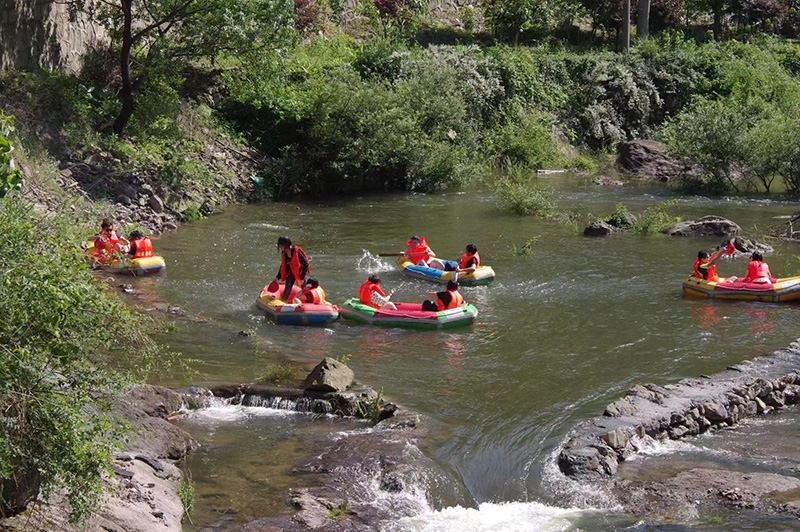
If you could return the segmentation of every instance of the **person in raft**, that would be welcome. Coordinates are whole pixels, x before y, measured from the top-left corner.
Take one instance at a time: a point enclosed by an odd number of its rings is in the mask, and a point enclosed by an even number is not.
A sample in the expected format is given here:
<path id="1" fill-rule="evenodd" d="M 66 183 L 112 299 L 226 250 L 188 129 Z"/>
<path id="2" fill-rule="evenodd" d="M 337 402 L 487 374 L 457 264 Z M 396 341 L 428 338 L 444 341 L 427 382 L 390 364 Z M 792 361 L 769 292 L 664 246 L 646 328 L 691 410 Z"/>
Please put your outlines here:
<path id="1" fill-rule="evenodd" d="M 381 279 L 376 275 L 372 275 L 360 286 L 358 294 L 360 303 L 378 309 L 397 310 L 396 305 L 389 300 L 394 293 L 392 289 L 387 296 L 380 287 Z"/>
<path id="2" fill-rule="evenodd" d="M 403 256 L 407 257 L 413 264 L 438 269 L 445 270 L 445 263 L 440 260 L 435 258 L 437 256 L 428 245 L 425 237 L 415 236 L 411 237 L 407 242 L 407 249 Z"/>
<path id="3" fill-rule="evenodd" d="M 435 296 L 435 301 L 427 300 L 423 302 L 422 309 L 424 311 L 441 311 L 460 307 L 464 302 L 463 298 L 458 291 L 459 286 L 457 282 L 453 281 L 449 281 L 446 286 L 446 290 L 434 293 L 432 292 L 428 294 Z"/>
<path id="4" fill-rule="evenodd" d="M 771 275 L 768 264 L 764 262 L 762 254 L 758 252 L 754 252 L 751 257 L 751 262 L 749 263 L 747 273 L 742 282 L 748 283 L 756 283 L 761 284 L 772 283 Z"/>
<path id="5" fill-rule="evenodd" d="M 298 298 L 295 299 L 295 303 L 321 304 L 325 303 L 326 294 L 319 284 L 318 280 L 311 278 L 309 278 L 306 282 Z"/>
<path id="6" fill-rule="evenodd" d="M 134 230 L 130 235 L 130 244 L 127 253 L 129 257 L 134 259 L 152 257 L 153 253 L 152 242 L 150 237 L 145 237 L 139 230 Z"/>
<path id="7" fill-rule="evenodd" d="M 119 237 L 116 232 L 113 219 L 109 218 L 104 218 L 101 223 L 101 229 L 94 241 L 95 252 L 93 255 L 103 263 L 115 252 L 126 253 L 130 244 L 129 241 L 122 237 Z"/>
<path id="8" fill-rule="evenodd" d="M 280 236 L 277 241 L 277 247 L 281 254 L 281 265 L 275 278 L 274 283 L 284 283 L 285 287 L 281 297 L 282 301 L 288 302 L 291 295 L 292 289 L 296 284 L 302 287 L 306 281 L 310 270 L 308 258 L 304 251 L 298 246 L 292 244 L 291 239 L 287 236 Z"/>
<path id="9" fill-rule="evenodd" d="M 699 252 L 694 264 L 693 273 L 693 277 L 700 278 L 707 281 L 714 282 L 718 282 L 720 279 L 716 271 L 716 262 L 720 259 L 723 254 L 732 254 L 735 250 L 734 244 L 730 241 L 727 246 L 718 250 L 711 255 L 707 251 L 703 250 Z"/>
<path id="10" fill-rule="evenodd" d="M 475 244 L 468 244 L 466 247 L 466 251 L 458 262 L 457 271 L 460 272 L 470 273 L 475 271 L 480 265 L 480 257 L 478 253 L 478 250 Z"/>

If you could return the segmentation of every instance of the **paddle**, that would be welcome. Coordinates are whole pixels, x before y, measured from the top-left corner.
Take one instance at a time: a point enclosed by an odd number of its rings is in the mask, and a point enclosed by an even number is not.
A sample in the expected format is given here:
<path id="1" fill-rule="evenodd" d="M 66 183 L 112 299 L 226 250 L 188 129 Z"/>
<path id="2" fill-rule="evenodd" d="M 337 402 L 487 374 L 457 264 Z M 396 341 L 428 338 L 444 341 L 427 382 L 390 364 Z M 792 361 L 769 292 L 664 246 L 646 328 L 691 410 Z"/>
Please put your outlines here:
<path id="1" fill-rule="evenodd" d="M 379 252 L 378 257 L 398 257 L 406 254 L 404 253 L 380 253 Z"/>

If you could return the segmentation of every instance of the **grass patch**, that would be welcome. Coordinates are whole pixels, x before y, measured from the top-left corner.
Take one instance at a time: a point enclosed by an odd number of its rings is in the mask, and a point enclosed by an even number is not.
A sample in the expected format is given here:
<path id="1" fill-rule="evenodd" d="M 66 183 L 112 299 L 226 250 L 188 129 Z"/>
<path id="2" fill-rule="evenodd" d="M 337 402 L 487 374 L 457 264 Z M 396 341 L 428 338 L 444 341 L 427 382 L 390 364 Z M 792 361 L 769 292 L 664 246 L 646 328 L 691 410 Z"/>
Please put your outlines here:
<path id="1" fill-rule="evenodd" d="M 180 479 L 178 487 L 178 493 L 183 509 L 183 517 L 185 518 L 191 523 L 191 519 L 190 514 L 194 511 L 196 503 L 196 485 L 188 472 L 185 472 L 183 477 Z"/>

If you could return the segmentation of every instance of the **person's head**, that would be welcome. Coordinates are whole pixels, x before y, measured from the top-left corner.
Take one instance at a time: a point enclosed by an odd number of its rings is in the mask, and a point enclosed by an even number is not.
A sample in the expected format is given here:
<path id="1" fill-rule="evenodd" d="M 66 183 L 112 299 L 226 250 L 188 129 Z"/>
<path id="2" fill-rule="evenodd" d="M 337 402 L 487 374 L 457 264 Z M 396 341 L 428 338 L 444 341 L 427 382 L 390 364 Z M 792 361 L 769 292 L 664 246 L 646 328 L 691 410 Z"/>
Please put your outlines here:
<path id="1" fill-rule="evenodd" d="M 306 286 L 311 289 L 315 289 L 315 288 L 319 287 L 319 283 L 317 279 L 309 278 L 306 282 Z"/>
<path id="2" fill-rule="evenodd" d="M 450 280 L 447 284 L 446 289 L 449 291 L 453 291 L 458 290 L 459 286 L 457 282 Z"/>
<path id="3" fill-rule="evenodd" d="M 410 242 L 413 244 L 411 245 L 417 246 L 421 245 L 422 241 L 421 237 L 417 235 L 415 235 L 411 237 Z"/>
<path id="4" fill-rule="evenodd" d="M 104 218 L 101 223 L 101 229 L 105 231 L 109 231 L 114 229 L 114 223 L 113 219 L 109 218 Z"/>
<path id="5" fill-rule="evenodd" d="M 130 240 L 135 240 L 140 239 L 144 236 L 141 231 L 137 230 L 135 230 L 131 232 L 130 236 Z"/>
<path id="6" fill-rule="evenodd" d="M 706 250 L 701 250 L 700 252 L 699 250 L 697 257 L 700 261 L 702 263 L 708 262 L 709 258 L 709 254 Z"/>
<path id="7" fill-rule="evenodd" d="M 292 243 L 291 239 L 287 236 L 280 236 L 277 241 L 277 246 L 279 250 L 284 251 L 290 248 L 292 244 Z"/>
<path id="8" fill-rule="evenodd" d="M 381 283 L 381 280 L 379 276 L 377 275 L 371 275 L 368 279 L 371 283 L 380 285 L 379 284 Z"/>
<path id="9" fill-rule="evenodd" d="M 466 252 L 472 254 L 476 253 L 477 251 L 477 246 L 474 244 L 468 244 L 466 247 Z"/>
<path id="10" fill-rule="evenodd" d="M 751 257 L 752 260 L 755 261 L 763 261 L 763 257 L 761 253 L 759 252 L 754 252 Z"/>

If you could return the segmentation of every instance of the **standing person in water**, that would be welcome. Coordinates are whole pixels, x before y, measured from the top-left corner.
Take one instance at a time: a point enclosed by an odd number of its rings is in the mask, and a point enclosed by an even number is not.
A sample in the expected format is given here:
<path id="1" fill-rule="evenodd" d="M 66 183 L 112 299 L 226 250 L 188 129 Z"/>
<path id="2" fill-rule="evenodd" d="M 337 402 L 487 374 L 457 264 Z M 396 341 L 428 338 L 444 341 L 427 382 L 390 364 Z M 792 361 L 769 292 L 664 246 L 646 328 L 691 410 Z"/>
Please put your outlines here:
<path id="1" fill-rule="evenodd" d="M 758 252 L 754 252 L 751 257 L 751 262 L 749 263 L 746 277 L 741 281 L 746 282 L 763 284 L 772 283 L 771 275 L 768 264 L 764 262 L 762 254 Z"/>
<path id="2" fill-rule="evenodd" d="M 393 289 L 388 294 L 384 293 L 380 287 L 381 279 L 376 275 L 372 275 L 360 286 L 358 294 L 360 303 L 378 309 L 397 310 L 396 305 L 389 300 L 394 293 Z"/>
<path id="3" fill-rule="evenodd" d="M 703 279 L 712 282 L 718 282 L 720 279 L 716 271 L 716 262 L 720 259 L 723 254 L 732 254 L 736 249 L 731 241 L 727 246 L 718 250 L 711 255 L 707 251 L 703 250 L 699 252 L 694 264 L 693 273 L 694 277 Z"/>
<path id="4" fill-rule="evenodd" d="M 416 235 L 411 237 L 407 242 L 407 249 L 403 256 L 407 257 L 413 264 L 442 270 L 446 267 L 443 262 L 435 258 L 437 256 L 428 245 L 425 237 Z"/>
<path id="5" fill-rule="evenodd" d="M 281 254 L 281 265 L 274 282 L 279 283 L 284 283 L 285 287 L 280 300 L 286 302 L 290 302 L 291 293 L 295 284 L 301 287 L 305 284 L 310 270 L 309 262 L 306 254 L 299 246 L 293 245 L 291 239 L 287 236 L 280 236 L 277 241 L 277 247 Z"/>
<path id="6" fill-rule="evenodd" d="M 441 311 L 460 307 L 464 302 L 463 298 L 458 290 L 459 286 L 457 282 L 453 281 L 449 281 L 446 286 L 446 290 L 434 293 L 433 292 L 429 293 L 436 298 L 434 301 L 427 300 L 423 302 L 422 311 Z"/>

